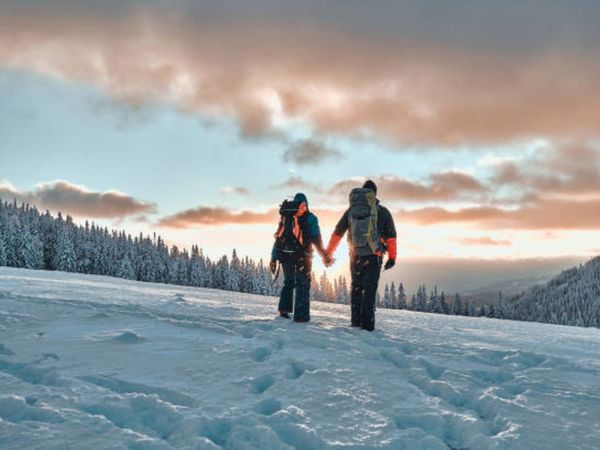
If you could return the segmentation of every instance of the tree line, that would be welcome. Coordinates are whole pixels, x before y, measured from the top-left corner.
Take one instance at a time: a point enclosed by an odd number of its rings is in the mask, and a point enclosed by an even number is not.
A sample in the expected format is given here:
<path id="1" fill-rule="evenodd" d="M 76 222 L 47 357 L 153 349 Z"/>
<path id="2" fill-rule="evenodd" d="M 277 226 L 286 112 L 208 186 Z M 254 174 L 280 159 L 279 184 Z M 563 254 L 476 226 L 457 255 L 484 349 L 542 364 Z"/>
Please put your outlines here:
<path id="1" fill-rule="evenodd" d="M 4 266 L 111 276 L 133 280 L 211 288 L 270 296 L 279 294 L 283 277 L 273 280 L 268 267 L 262 260 L 256 261 L 248 257 L 240 258 L 234 249 L 231 255 L 212 260 L 195 244 L 189 250 L 167 245 L 159 235 L 133 237 L 123 231 L 110 230 L 87 221 L 81 225 L 76 225 L 71 217 L 40 212 L 34 206 L 0 201 L 0 266 Z M 583 266 L 566 271 L 545 286 L 537 287 L 512 299 L 503 299 L 500 292 L 498 301 L 489 305 L 478 305 L 463 298 L 457 293 L 450 297 L 435 287 L 429 293 L 423 284 L 409 297 L 401 282 L 386 284 L 377 295 L 377 308 L 403 309 L 432 313 L 535 321 L 571 325 L 600 327 L 600 257 Z M 344 275 L 332 280 L 324 273 L 312 278 L 311 300 L 343 304 L 350 304 L 350 287 Z"/>

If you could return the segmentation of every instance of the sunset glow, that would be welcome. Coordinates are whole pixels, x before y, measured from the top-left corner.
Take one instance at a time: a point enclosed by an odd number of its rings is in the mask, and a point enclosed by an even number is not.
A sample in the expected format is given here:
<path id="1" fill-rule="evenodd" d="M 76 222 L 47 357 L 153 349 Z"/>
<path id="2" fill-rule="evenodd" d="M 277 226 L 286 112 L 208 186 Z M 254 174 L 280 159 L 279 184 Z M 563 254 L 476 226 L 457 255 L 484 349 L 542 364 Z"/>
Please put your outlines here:
<path id="1" fill-rule="evenodd" d="M 590 1 L 568 2 L 568 9 L 538 1 L 502 7 L 494 2 L 382 2 L 375 11 L 365 2 L 303 2 L 302 9 L 296 3 L 244 2 L 202 8 L 193 2 L 94 2 L 85 0 L 54 2 L 4 0 L 0 11 L 0 199 L 21 201 L 136 233 L 158 233 L 180 247 L 198 243 L 213 258 L 233 249 L 256 258 L 268 258 L 280 201 L 300 191 L 305 192 L 327 238 L 346 204 L 348 191 L 368 177 L 378 182 L 380 200 L 393 212 L 398 228 L 399 259 L 490 260 L 522 260 L 534 258 L 585 258 L 600 253 L 600 124 L 598 3 Z"/>

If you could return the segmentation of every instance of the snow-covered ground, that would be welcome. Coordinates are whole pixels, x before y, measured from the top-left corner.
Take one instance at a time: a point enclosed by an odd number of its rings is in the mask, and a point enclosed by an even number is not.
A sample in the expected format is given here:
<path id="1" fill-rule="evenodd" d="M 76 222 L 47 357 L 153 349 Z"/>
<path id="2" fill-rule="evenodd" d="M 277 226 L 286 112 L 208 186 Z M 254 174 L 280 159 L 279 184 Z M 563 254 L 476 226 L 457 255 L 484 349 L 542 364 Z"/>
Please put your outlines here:
<path id="1" fill-rule="evenodd" d="M 424 449 L 450 448 L 597 449 L 600 445 L 600 330 L 395 311 L 378 311 L 376 333 L 347 328 L 349 307 L 313 303 L 311 324 L 298 324 L 275 317 L 275 299 L 228 292 L 133 282 L 103 277 L 0 268 L 0 449 L 100 448 L 299 449 L 355 448 Z"/>

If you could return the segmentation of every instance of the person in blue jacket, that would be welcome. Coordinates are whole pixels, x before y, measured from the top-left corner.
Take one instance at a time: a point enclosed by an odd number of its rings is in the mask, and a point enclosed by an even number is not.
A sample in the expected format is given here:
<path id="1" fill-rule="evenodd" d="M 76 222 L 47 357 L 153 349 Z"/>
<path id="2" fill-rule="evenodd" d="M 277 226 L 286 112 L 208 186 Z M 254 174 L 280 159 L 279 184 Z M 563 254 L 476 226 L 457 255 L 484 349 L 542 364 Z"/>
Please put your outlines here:
<path id="1" fill-rule="evenodd" d="M 294 322 L 308 322 L 310 318 L 310 295 L 313 247 L 315 247 L 327 265 L 330 261 L 325 250 L 317 217 L 309 209 L 307 197 L 304 193 L 297 193 L 293 200 L 299 204 L 298 211 L 295 215 L 301 232 L 301 250 L 293 259 L 281 261 L 284 277 L 284 283 L 281 291 L 278 309 L 282 317 L 289 318 L 289 314 L 293 312 Z M 270 270 L 274 273 L 276 269 L 278 253 L 277 247 L 274 243 L 271 256 Z M 296 293 L 294 306 L 294 289 Z"/>

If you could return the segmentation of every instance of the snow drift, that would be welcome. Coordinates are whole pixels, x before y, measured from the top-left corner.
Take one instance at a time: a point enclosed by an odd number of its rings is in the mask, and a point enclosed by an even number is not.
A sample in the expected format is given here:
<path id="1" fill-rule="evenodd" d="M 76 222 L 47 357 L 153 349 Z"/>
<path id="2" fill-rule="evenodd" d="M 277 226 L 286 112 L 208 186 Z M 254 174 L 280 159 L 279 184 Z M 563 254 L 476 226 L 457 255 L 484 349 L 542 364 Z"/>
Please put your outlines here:
<path id="1" fill-rule="evenodd" d="M 600 415 L 600 330 L 386 310 L 378 312 L 377 332 L 370 333 L 348 328 L 347 306 L 312 303 L 312 324 L 298 324 L 274 317 L 276 299 L 214 290 L 134 282 L 106 277 L 0 268 L 0 448 L 73 448 L 320 449 L 573 448 L 596 449 L 600 438 L 597 419 Z"/>

